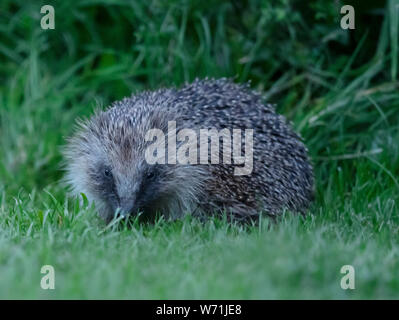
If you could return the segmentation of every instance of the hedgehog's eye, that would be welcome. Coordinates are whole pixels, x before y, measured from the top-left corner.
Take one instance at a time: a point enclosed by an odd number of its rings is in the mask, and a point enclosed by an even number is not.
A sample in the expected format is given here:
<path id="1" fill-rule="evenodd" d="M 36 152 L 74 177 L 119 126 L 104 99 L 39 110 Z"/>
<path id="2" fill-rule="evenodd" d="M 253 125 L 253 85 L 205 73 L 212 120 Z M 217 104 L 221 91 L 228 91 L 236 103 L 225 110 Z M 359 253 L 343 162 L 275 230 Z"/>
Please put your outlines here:
<path id="1" fill-rule="evenodd" d="M 147 173 L 147 179 L 153 179 L 155 177 L 155 173 L 152 171 L 151 171 Z"/>
<path id="2" fill-rule="evenodd" d="M 105 169 L 104 170 L 104 176 L 108 178 L 110 178 L 112 175 L 111 170 L 107 168 Z"/>

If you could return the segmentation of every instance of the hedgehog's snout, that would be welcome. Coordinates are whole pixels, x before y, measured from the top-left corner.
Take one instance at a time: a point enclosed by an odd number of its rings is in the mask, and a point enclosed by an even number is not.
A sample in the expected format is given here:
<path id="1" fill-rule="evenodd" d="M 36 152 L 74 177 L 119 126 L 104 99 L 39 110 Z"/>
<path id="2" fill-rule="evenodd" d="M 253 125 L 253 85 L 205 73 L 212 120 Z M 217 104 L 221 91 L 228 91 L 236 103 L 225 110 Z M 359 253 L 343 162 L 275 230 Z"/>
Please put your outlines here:
<path id="1" fill-rule="evenodd" d="M 117 208 L 117 212 L 118 212 L 120 216 L 125 217 L 123 218 L 130 216 L 134 211 L 135 205 L 130 203 L 122 203 L 121 206 Z"/>
<path id="2" fill-rule="evenodd" d="M 117 207 L 116 213 L 120 216 L 124 218 L 128 218 L 130 216 L 134 216 L 138 214 L 139 213 L 139 209 L 137 205 L 137 202 L 135 197 L 129 197 L 127 198 L 121 198 L 119 204 L 118 209 Z"/>

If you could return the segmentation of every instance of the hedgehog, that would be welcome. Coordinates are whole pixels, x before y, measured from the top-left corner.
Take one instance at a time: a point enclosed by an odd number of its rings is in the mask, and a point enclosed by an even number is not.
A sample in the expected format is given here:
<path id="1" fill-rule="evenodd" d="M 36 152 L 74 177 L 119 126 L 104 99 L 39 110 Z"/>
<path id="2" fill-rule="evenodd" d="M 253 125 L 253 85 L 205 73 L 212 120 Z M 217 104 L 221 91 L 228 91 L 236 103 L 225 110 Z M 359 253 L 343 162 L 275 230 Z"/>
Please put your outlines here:
<path id="1" fill-rule="evenodd" d="M 205 78 L 186 83 L 179 88 L 163 88 L 153 91 L 145 91 L 113 103 L 105 110 L 97 110 L 91 118 L 78 121 L 77 128 L 64 149 L 66 174 L 65 179 L 73 194 L 84 193 L 90 202 L 94 203 L 100 217 L 108 223 L 117 216 L 124 218 L 141 216 L 151 220 L 158 216 L 174 220 L 190 215 L 206 218 L 217 215 L 225 215 L 233 221 L 257 220 L 262 215 L 277 217 L 287 210 L 293 213 L 306 214 L 313 199 L 313 169 L 308 156 L 308 151 L 299 135 L 294 132 L 292 124 L 275 111 L 275 105 L 266 103 L 259 92 L 251 89 L 250 83 L 238 84 L 230 79 L 211 79 Z M 248 133 L 249 138 L 243 142 L 227 136 L 233 132 Z M 243 170 L 242 154 L 248 151 L 249 170 Z M 202 139 L 198 139 L 204 129 L 214 130 L 215 136 L 209 135 Z M 182 139 L 182 132 L 191 133 L 186 138 Z M 237 156 L 228 157 L 232 150 Z M 187 151 L 192 151 L 188 158 Z M 197 160 L 202 154 L 202 161 Z"/>

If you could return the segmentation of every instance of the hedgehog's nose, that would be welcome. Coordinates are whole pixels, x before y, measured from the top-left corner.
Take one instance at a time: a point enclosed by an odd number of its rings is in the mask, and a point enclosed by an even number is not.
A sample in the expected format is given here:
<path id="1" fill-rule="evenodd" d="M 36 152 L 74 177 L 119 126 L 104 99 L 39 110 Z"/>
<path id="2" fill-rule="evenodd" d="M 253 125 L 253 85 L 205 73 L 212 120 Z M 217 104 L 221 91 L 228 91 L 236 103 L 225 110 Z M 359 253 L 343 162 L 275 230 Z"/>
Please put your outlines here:
<path id="1" fill-rule="evenodd" d="M 138 211 L 136 207 L 136 203 L 135 199 L 128 198 L 130 199 L 121 199 L 120 206 L 118 207 L 119 215 L 123 217 L 127 217 L 134 213 Z"/>

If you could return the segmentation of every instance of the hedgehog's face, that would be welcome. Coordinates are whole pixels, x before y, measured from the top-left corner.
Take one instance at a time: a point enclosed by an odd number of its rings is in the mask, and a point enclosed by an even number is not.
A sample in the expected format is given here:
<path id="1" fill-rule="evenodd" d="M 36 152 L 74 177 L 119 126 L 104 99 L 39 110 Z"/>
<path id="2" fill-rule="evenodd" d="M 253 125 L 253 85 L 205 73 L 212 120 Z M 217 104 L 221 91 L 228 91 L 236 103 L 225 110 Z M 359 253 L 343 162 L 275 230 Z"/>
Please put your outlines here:
<path id="1" fill-rule="evenodd" d="M 85 193 L 90 201 L 94 202 L 102 218 L 108 222 L 114 218 L 116 213 L 125 216 L 133 216 L 142 211 L 144 217 L 152 217 L 164 207 L 173 189 L 174 169 L 166 165 L 150 164 L 145 160 L 143 149 L 144 137 L 134 130 L 129 122 L 118 126 L 114 125 L 111 129 L 112 123 L 101 122 L 103 115 L 102 113 L 87 124 L 83 124 L 81 129 L 71 140 L 66 151 L 67 165 L 67 180 L 76 193 Z"/>
<path id="2" fill-rule="evenodd" d="M 118 212 L 122 217 L 133 216 L 141 213 L 146 217 L 153 217 L 157 211 L 161 208 L 163 201 L 168 191 L 165 185 L 162 181 L 165 175 L 164 168 L 157 165 L 149 165 L 136 158 L 137 163 L 123 161 L 122 163 L 120 159 L 108 159 L 95 164 L 88 170 L 87 175 L 88 182 L 87 185 L 97 204 L 101 215 L 106 221 L 111 220 Z"/>
<path id="3" fill-rule="evenodd" d="M 192 210 L 196 205 L 204 174 L 200 166 L 191 167 L 186 165 L 152 164 L 148 163 L 145 158 L 145 151 L 149 144 L 145 139 L 145 134 L 149 128 L 162 127 L 162 123 L 155 124 L 154 117 L 146 117 L 152 120 L 133 124 L 130 118 L 119 115 L 110 116 L 103 112 L 94 116 L 89 122 L 81 124 L 81 128 L 70 141 L 65 154 L 67 161 L 67 180 L 77 194 L 85 193 L 89 200 L 94 202 L 102 218 L 108 222 L 114 218 L 117 212 L 124 216 L 134 216 L 141 212 L 143 217 L 151 218 L 157 213 L 173 218 Z M 167 117 L 155 116 L 163 121 Z M 128 113 L 125 109 L 123 113 Z"/>
<path id="4" fill-rule="evenodd" d="M 90 157 L 90 159 L 83 167 L 81 163 L 83 170 L 81 178 L 84 184 L 82 188 L 96 204 L 101 216 L 108 222 L 118 214 L 124 217 L 135 216 L 140 213 L 145 218 L 153 218 L 157 212 L 161 211 L 167 200 L 170 193 L 170 182 L 173 181 L 173 170 L 168 169 L 166 165 L 148 164 L 141 155 L 141 153 L 134 150 L 127 157 L 122 155 L 121 145 L 113 141 L 107 141 L 105 150 L 93 148 L 90 152 L 94 153 L 99 152 L 96 157 Z"/>

